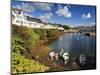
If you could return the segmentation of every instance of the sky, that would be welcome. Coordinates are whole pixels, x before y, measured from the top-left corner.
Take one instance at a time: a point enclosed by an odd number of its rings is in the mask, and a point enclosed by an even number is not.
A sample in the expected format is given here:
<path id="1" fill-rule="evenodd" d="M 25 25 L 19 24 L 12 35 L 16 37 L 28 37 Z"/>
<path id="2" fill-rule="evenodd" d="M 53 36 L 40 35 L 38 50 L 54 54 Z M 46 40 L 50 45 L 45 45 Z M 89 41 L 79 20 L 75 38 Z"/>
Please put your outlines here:
<path id="1" fill-rule="evenodd" d="M 60 24 L 64 25 L 75 26 L 84 26 L 96 24 L 96 8 L 95 6 L 85 5 L 78 5 L 68 4 L 48 3 L 35 2 L 19 1 L 13 0 L 12 3 L 12 8 L 21 9 L 24 11 L 24 14 L 32 17 L 41 19 L 43 22 L 52 23 Z"/>

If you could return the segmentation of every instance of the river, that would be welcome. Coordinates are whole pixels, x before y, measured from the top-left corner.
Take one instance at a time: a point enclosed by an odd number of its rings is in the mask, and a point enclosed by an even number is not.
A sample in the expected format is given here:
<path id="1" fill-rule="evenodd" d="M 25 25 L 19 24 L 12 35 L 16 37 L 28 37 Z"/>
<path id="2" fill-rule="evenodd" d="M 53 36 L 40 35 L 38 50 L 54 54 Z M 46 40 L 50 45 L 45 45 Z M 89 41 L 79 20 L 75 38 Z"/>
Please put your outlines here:
<path id="1" fill-rule="evenodd" d="M 85 55 L 93 58 L 91 60 L 94 62 L 91 64 L 95 64 L 96 63 L 95 59 L 96 61 L 96 36 L 88 36 L 84 35 L 81 33 L 67 33 L 61 36 L 60 37 L 49 44 L 49 47 L 56 51 L 60 50 L 62 47 L 64 50 L 68 50 L 69 51 L 69 55 L 72 57 L 78 57 L 82 54 L 86 54 Z"/>

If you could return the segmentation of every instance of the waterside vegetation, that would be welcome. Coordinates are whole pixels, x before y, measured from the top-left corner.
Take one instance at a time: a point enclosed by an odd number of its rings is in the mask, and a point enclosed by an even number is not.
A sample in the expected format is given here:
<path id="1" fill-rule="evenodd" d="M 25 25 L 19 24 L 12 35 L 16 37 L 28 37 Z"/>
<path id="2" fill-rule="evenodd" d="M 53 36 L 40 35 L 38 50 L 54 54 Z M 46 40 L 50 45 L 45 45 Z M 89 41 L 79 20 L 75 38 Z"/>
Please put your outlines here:
<path id="1" fill-rule="evenodd" d="M 61 35 L 61 32 L 63 32 L 56 29 L 36 29 L 28 28 L 24 26 L 22 26 L 12 25 L 12 74 L 21 73 L 25 73 L 40 72 L 44 72 L 49 71 L 50 67 L 46 64 L 43 64 L 42 59 L 43 58 L 48 56 L 48 53 L 52 50 L 46 46 L 47 44 L 47 43 L 56 38 L 60 35 Z M 46 60 L 48 59 L 43 59 Z"/>

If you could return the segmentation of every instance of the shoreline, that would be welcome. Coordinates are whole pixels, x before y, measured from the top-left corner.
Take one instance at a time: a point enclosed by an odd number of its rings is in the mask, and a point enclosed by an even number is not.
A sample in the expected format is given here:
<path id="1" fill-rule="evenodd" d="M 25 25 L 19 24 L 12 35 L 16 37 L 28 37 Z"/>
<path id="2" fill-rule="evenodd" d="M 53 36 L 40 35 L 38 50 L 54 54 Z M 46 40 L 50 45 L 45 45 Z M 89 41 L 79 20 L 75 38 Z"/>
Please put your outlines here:
<path id="1" fill-rule="evenodd" d="M 96 33 L 95 32 L 91 32 L 90 35 L 92 36 L 96 36 Z"/>
<path id="2" fill-rule="evenodd" d="M 41 64 L 42 63 L 44 65 L 45 65 L 51 68 L 49 71 L 49 72 L 56 71 L 62 71 L 67 70 L 65 71 L 74 70 L 78 70 L 87 69 L 92 68 L 90 69 L 95 69 L 95 66 L 90 64 L 91 65 L 87 64 L 90 66 L 81 67 L 78 62 L 75 61 L 79 59 L 78 58 L 70 57 L 70 59 L 67 65 L 63 66 L 65 65 L 58 64 L 58 62 L 52 61 L 51 62 L 48 58 L 48 52 L 45 57 L 43 58 L 45 59 L 40 60 L 42 59 L 39 60 Z M 40 40 L 43 42 L 41 46 L 44 45 L 44 47 L 48 47 L 47 44 L 49 44 L 49 43 L 63 35 L 63 34 L 55 37 L 51 37 L 44 40 Z M 50 51 L 52 50 L 51 48 Z M 64 34 L 66 34 L 65 32 Z M 42 48 L 41 47 L 41 49 L 42 49 Z M 45 52 L 45 51 L 44 50 L 44 52 Z"/>
<path id="3" fill-rule="evenodd" d="M 23 55 L 25 56 L 25 60 L 27 58 L 33 60 L 33 61 L 37 61 L 41 64 L 50 68 L 50 70 L 44 72 L 50 72 L 57 71 L 55 72 L 59 71 L 63 71 L 67 70 L 65 71 L 72 70 L 81 70 L 80 65 L 75 62 L 76 58 L 71 56 L 70 57 L 70 58 L 67 64 L 65 65 L 61 64 L 63 63 L 58 61 L 56 63 L 55 59 L 54 61 L 50 61 L 48 57 L 49 52 L 53 51 L 52 50 L 48 45 L 49 44 L 58 38 L 67 33 L 62 32 L 64 31 L 54 30 L 35 30 L 24 27 L 14 26 L 13 29 L 13 34 L 17 36 L 12 37 L 15 38 L 16 38 L 14 42 L 16 42 L 16 39 L 21 42 L 23 43 L 21 45 L 19 42 L 18 46 L 19 45 L 27 50 L 25 52 L 23 49 L 24 54 Z M 31 42 L 30 41 L 30 36 L 32 38 L 31 40 L 32 42 Z M 23 41 L 24 38 L 25 44 Z M 33 45 L 33 42 L 36 43 Z M 16 45 L 18 44 L 13 43 Z M 19 34 L 21 35 L 16 35 Z M 21 40 L 18 39 L 20 38 Z M 28 42 L 28 47 L 27 45 Z M 23 52 L 19 53 L 20 54 Z M 32 65 L 34 66 L 33 63 Z M 27 37 L 28 35 L 29 37 Z M 32 43 L 32 44 L 31 44 L 29 43 Z M 34 35 L 31 35 L 32 34 Z M 23 44 L 25 45 L 22 45 Z"/>
<path id="4" fill-rule="evenodd" d="M 66 65 L 62 65 L 58 62 L 54 61 L 50 61 L 48 57 L 48 53 L 52 51 L 52 49 L 47 46 L 49 43 L 58 38 L 62 35 L 60 34 L 60 35 L 55 37 L 51 37 L 47 39 L 43 40 L 40 40 L 37 44 L 37 48 L 36 46 L 37 50 L 35 50 L 35 53 L 38 49 L 38 53 L 37 51 L 38 54 L 35 55 L 39 55 L 41 56 L 36 56 L 36 60 L 40 62 L 42 64 L 51 68 L 50 69 L 48 72 L 57 71 L 62 71 L 67 70 L 65 71 L 72 70 L 76 70 L 80 69 L 78 65 L 76 64 L 72 58 L 70 60 L 68 64 Z M 61 34 L 63 35 L 65 34 Z M 34 51 L 33 52 L 34 54 Z M 41 54 L 41 52 L 42 52 L 42 53 Z M 44 56 L 43 57 L 43 55 L 44 55 Z M 58 65 L 58 63 L 59 63 L 59 64 Z M 73 66 L 74 66 L 74 67 L 73 68 Z"/>

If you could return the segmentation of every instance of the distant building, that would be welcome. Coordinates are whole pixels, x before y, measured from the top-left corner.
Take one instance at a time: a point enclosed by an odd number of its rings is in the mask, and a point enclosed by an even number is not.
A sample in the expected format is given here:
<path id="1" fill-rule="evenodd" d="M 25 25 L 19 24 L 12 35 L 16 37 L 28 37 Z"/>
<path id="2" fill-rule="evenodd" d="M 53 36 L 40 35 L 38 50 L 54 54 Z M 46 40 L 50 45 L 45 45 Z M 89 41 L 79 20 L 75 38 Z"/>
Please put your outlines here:
<path id="1" fill-rule="evenodd" d="M 15 24 L 21 26 L 19 25 L 23 25 L 23 26 L 27 24 L 26 22 L 27 18 L 25 17 L 22 10 L 13 9 L 12 14 L 12 24 Z"/>
<path id="2" fill-rule="evenodd" d="M 12 9 L 12 24 L 14 24 L 20 26 L 26 26 L 30 28 L 34 28 L 47 29 L 55 29 L 64 30 L 63 26 L 56 25 L 49 23 L 44 23 L 39 19 L 35 18 L 25 15 L 23 11 L 18 9 Z"/>

